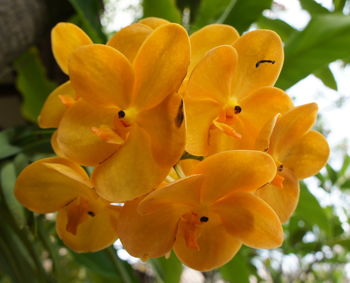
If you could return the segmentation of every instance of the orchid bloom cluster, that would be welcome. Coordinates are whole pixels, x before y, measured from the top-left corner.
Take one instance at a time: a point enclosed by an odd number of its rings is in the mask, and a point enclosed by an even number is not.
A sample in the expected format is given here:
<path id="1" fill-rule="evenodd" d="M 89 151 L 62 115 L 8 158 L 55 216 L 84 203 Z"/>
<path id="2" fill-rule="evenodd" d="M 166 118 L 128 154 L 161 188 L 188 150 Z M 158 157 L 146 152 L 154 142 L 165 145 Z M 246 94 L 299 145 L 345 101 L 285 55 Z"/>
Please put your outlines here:
<path id="1" fill-rule="evenodd" d="M 226 263 L 234 256 L 243 244 L 253 248 L 275 248 L 280 246 L 283 240 L 282 224 L 290 218 L 296 207 L 299 195 L 299 180 L 316 174 L 326 163 L 329 153 L 329 147 L 324 137 L 313 129 L 318 110 L 315 102 L 295 107 L 285 91 L 273 87 L 283 66 L 283 47 L 279 36 L 271 30 L 255 30 L 240 36 L 232 26 L 218 24 L 208 25 L 189 36 L 182 26 L 157 18 L 146 18 L 119 31 L 105 44 L 94 44 L 82 30 L 70 23 L 59 23 L 52 31 L 52 46 L 55 59 L 69 80 L 51 93 L 42 109 L 39 119 L 40 128 L 57 128 L 52 137 L 52 146 L 57 156 L 36 161 L 23 170 L 17 180 L 15 191 L 18 200 L 29 209 L 38 213 L 58 212 L 56 220 L 57 233 L 66 245 L 77 252 L 97 251 L 110 245 L 119 238 L 127 251 L 133 256 L 143 259 L 165 256 L 173 250 L 181 261 L 190 267 L 201 271 L 210 270 Z"/>

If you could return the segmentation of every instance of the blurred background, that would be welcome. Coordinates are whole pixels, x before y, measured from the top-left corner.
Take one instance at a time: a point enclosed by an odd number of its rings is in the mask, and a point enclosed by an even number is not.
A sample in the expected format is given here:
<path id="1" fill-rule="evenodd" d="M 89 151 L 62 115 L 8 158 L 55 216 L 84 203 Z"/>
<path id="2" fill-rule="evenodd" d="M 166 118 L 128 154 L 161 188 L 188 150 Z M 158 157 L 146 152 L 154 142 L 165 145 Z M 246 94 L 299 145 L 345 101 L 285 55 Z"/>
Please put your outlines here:
<path id="1" fill-rule="evenodd" d="M 349 155 L 350 89 L 350 1 L 344 0 L 182 0 L 0 0 L 0 218 L 0 283 L 21 282 L 171 282 L 239 282 L 350 282 L 350 159 Z M 40 130 L 35 123 L 43 103 L 50 92 L 67 78 L 59 69 L 52 56 L 50 42 L 50 30 L 59 21 L 70 21 L 83 28 L 96 43 L 104 43 L 115 31 L 147 16 L 161 17 L 182 24 L 191 33 L 208 24 L 223 23 L 234 26 L 240 33 L 259 28 L 273 29 L 283 38 L 285 49 L 285 63 L 277 85 L 293 97 L 296 105 L 312 102 L 318 103 L 320 108 L 317 129 L 327 136 L 332 152 L 329 164 L 316 176 L 302 182 L 300 201 L 294 216 L 284 225 L 285 241 L 281 248 L 273 250 L 256 250 L 244 247 L 233 260 L 218 270 L 202 273 L 184 267 L 172 253 L 169 259 L 161 258 L 143 262 L 128 255 L 119 242 L 112 247 L 96 253 L 77 254 L 64 247 L 55 233 L 55 215 L 38 215 L 28 211 L 17 202 L 13 194 L 16 175 L 30 162 L 53 154 L 50 145 L 51 130 Z"/>

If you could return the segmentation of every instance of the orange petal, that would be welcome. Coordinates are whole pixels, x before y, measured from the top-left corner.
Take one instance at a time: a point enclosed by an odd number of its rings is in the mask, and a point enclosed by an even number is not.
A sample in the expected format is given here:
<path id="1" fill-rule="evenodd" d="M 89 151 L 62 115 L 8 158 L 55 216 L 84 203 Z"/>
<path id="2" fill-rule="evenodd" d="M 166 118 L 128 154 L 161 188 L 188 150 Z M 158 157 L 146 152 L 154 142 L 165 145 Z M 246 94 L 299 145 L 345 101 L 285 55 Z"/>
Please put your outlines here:
<path id="1" fill-rule="evenodd" d="M 204 58 L 200 61 L 193 71 L 187 85 L 185 96 L 194 99 L 211 99 L 223 106 L 228 102 L 228 98 L 231 92 L 230 87 L 231 81 L 236 69 L 237 54 L 233 47 L 228 45 L 224 45 L 215 48 L 208 52 Z"/>
<path id="2" fill-rule="evenodd" d="M 317 116 L 317 112 L 318 108 L 316 103 L 310 103 L 296 107 L 286 113 L 278 120 L 273 132 L 271 136 L 270 147 L 269 153 L 277 160 L 281 160 L 287 155 L 290 150 L 299 140 L 303 135 L 309 131 L 315 122 Z"/>
<path id="3" fill-rule="evenodd" d="M 240 239 L 244 244 L 254 248 L 275 248 L 280 246 L 283 241 L 283 231 L 281 223 L 277 215 L 268 204 L 252 194 L 243 192 L 237 192 L 215 203 L 213 208 L 220 216 L 227 231 L 234 236 Z"/>
<path id="4" fill-rule="evenodd" d="M 127 58 L 121 53 L 112 47 L 98 44 L 82 47 L 75 51 L 72 55 L 69 62 L 69 71 L 72 84 L 78 96 L 83 98 L 90 103 L 106 107 L 124 109 L 130 104 L 133 81 L 133 70 Z"/>
<path id="5" fill-rule="evenodd" d="M 102 125 L 98 127 L 92 127 L 91 130 L 100 138 L 106 142 L 111 144 L 115 144 L 119 145 L 124 143 L 124 139 L 119 135 L 109 126 L 105 125 Z"/>
<path id="6" fill-rule="evenodd" d="M 270 146 L 270 142 L 271 136 L 276 125 L 277 121 L 280 117 L 281 115 L 278 113 L 271 119 L 265 123 L 265 124 L 260 130 L 256 139 L 254 149 L 267 152 L 269 150 Z"/>
<path id="7" fill-rule="evenodd" d="M 241 241 L 229 234 L 222 225 L 220 221 L 214 221 L 212 216 L 209 221 L 201 225 L 197 240 L 199 250 L 189 248 L 186 242 L 186 224 L 182 221 L 180 222 L 176 239 L 174 250 L 178 258 L 186 265 L 194 269 L 202 271 L 207 271 L 223 265 L 227 262 L 237 253 L 241 246 Z"/>
<path id="8" fill-rule="evenodd" d="M 145 215 L 138 214 L 137 208 L 139 203 L 142 199 L 138 199 L 126 203 L 121 210 L 121 215 L 118 224 L 118 234 L 122 243 L 124 248 L 133 256 L 145 259 L 163 256 L 172 249 L 176 234 L 177 224 L 182 212 L 175 209 L 169 206 L 165 206 L 161 209 L 153 213 Z"/>
<path id="9" fill-rule="evenodd" d="M 121 202 L 131 200 L 155 189 L 165 178 L 171 167 L 163 167 L 158 164 L 153 156 L 149 137 L 147 133 L 136 125 L 133 125 L 130 132 L 128 139 L 113 156 L 104 162 L 95 169 L 92 178 L 96 188 L 97 193 L 102 197 L 113 202 Z"/>
<path id="10" fill-rule="evenodd" d="M 233 44 L 238 54 L 238 66 L 236 75 L 232 81 L 232 93 L 235 98 L 239 99 L 251 93 L 257 89 L 264 86 L 273 86 L 277 79 L 282 67 L 284 58 L 282 42 L 279 36 L 274 32 L 270 30 L 257 30 L 246 33 Z M 272 63 L 261 61 L 264 60 L 268 60 L 274 63 Z"/>
<path id="11" fill-rule="evenodd" d="M 57 128 L 61 119 L 67 108 L 61 101 L 60 96 L 64 96 L 68 97 L 75 98 L 75 93 L 69 81 L 57 87 L 53 92 L 52 91 L 46 100 L 41 111 L 40 115 L 38 119 L 39 126 L 42 128 Z"/>
<path id="12" fill-rule="evenodd" d="M 89 194 L 91 185 L 88 177 L 85 171 L 75 163 L 66 159 L 60 158 L 47 158 L 34 162 L 23 170 L 17 179 L 15 190 L 16 197 L 21 203 L 29 209 L 38 213 L 45 213 L 57 211 L 76 198 L 77 196 Z"/>
<path id="13" fill-rule="evenodd" d="M 228 125 L 225 123 L 219 122 L 214 120 L 213 123 L 218 129 L 227 135 L 233 138 L 241 139 L 242 137 L 243 136 L 234 129 L 234 128 L 229 125 Z"/>
<path id="14" fill-rule="evenodd" d="M 199 30 L 195 32 L 190 36 L 191 50 L 191 62 L 189 67 L 188 74 L 191 74 L 192 70 L 197 64 L 205 55 L 209 50 L 215 47 L 223 45 L 230 45 L 234 43 L 239 37 L 238 33 L 232 26 L 220 24 L 211 24 L 213 25 L 208 25 Z"/>
<path id="15" fill-rule="evenodd" d="M 182 100 L 176 93 L 175 95 L 170 96 L 157 106 L 154 108 L 141 112 L 138 118 L 138 125 L 144 129 L 150 136 L 153 154 L 156 160 L 161 164 L 165 166 L 173 166 L 180 158 L 183 152 L 185 143 L 185 129 L 183 121 L 184 117 Z"/>
<path id="16" fill-rule="evenodd" d="M 239 191 L 254 191 L 265 184 L 271 181 L 274 177 L 276 173 L 276 167 L 275 163 L 269 155 L 265 153 L 257 151 L 252 151 L 239 150 L 235 151 L 228 151 L 215 154 L 210 156 L 200 163 L 198 165 L 193 172 L 195 174 L 202 174 L 206 176 L 203 186 L 202 194 L 201 195 L 203 202 L 213 202 L 231 193 Z"/>
<path id="17" fill-rule="evenodd" d="M 185 107 L 186 137 L 186 143 L 185 150 L 194 155 L 200 156 L 204 156 L 208 155 L 209 149 L 209 131 L 211 126 L 214 119 L 219 115 L 221 108 L 219 104 L 211 100 L 198 100 L 187 98 L 184 99 Z"/>
<path id="18" fill-rule="evenodd" d="M 172 94 L 178 90 L 186 74 L 190 58 L 190 48 L 188 36 L 184 28 L 176 24 L 166 24 L 159 27 L 145 40 L 134 60 L 135 79 L 134 98 L 136 107 L 140 109 L 148 109 L 157 105 L 167 96 Z"/>
<path id="19" fill-rule="evenodd" d="M 272 184 L 268 184 L 261 188 L 256 191 L 256 195 L 261 198 L 270 205 L 279 217 L 281 222 L 284 223 L 289 219 L 295 210 L 298 202 L 299 196 L 299 185 L 298 180 L 291 170 L 284 168 L 283 171 L 278 173 L 284 178 L 283 184 L 283 188 L 276 186 Z"/>
<path id="20" fill-rule="evenodd" d="M 56 61 L 64 73 L 68 74 L 68 62 L 69 58 L 74 51 L 79 47 L 86 45 L 92 44 L 91 39 L 87 36 L 85 32 L 75 25 L 70 23 L 59 23 L 52 29 L 51 34 L 52 50 Z"/>
<path id="21" fill-rule="evenodd" d="M 141 19 L 138 23 L 146 25 L 154 29 L 162 25 L 170 23 L 167 20 L 155 17 L 146 17 L 148 18 Z"/>
<path id="22" fill-rule="evenodd" d="M 108 125 L 109 127 L 113 127 L 113 121 L 115 114 L 114 110 L 96 107 L 81 100 L 67 110 L 61 122 L 57 132 L 57 140 L 56 140 L 59 150 L 63 155 L 84 165 L 91 166 L 95 165 L 103 161 L 110 156 L 117 150 L 118 146 L 114 144 L 107 143 L 95 134 L 91 129 L 94 127 L 98 128 L 101 125 Z"/>
<path id="23" fill-rule="evenodd" d="M 328 159 L 330 151 L 327 141 L 324 136 L 317 132 L 312 130 L 303 136 L 291 149 L 286 156 L 280 159 L 284 166 L 292 170 L 299 180 L 317 174 L 326 163 Z"/>
<path id="24" fill-rule="evenodd" d="M 119 207 L 111 206 L 107 204 L 101 204 L 102 201 L 97 201 L 89 200 L 88 205 L 85 209 L 85 219 L 77 226 L 75 235 L 66 229 L 69 222 L 69 218 L 71 215 L 69 213 L 70 206 L 75 205 L 72 203 L 59 211 L 56 220 L 56 229 L 58 234 L 61 239 L 68 247 L 77 252 L 94 252 L 107 247 L 114 243 L 117 239 L 117 223 L 119 215 Z"/>
<path id="25" fill-rule="evenodd" d="M 169 206 L 174 205 L 184 205 L 188 207 L 195 206 L 199 204 L 200 196 L 200 191 L 203 179 L 203 175 L 191 175 L 193 176 L 186 177 L 154 191 L 147 195 L 144 199 L 139 206 L 139 211 L 144 214 L 152 213 L 157 210 L 161 207 L 165 205 Z"/>
<path id="26" fill-rule="evenodd" d="M 108 41 L 107 45 L 114 47 L 116 49 L 122 53 L 128 58 L 131 63 L 134 59 L 140 47 L 144 41 L 150 34 L 153 30 L 152 28 L 144 24 L 137 23 L 128 26 L 122 29 L 113 35 L 112 38 Z"/>

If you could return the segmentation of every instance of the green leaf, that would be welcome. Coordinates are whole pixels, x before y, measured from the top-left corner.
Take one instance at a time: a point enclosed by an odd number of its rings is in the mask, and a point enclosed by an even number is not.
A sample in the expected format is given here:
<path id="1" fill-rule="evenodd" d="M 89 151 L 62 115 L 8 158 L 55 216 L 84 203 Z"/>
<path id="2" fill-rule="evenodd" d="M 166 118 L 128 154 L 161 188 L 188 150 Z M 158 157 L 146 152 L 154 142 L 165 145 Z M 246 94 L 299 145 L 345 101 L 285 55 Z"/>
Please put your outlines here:
<path id="1" fill-rule="evenodd" d="M 279 35 L 283 41 L 285 41 L 297 30 L 285 22 L 279 19 L 272 19 L 262 16 L 257 20 L 257 25 L 262 29 L 269 29 L 274 31 L 279 34 Z"/>
<path id="2" fill-rule="evenodd" d="M 295 215 L 302 219 L 310 225 L 316 225 L 329 236 L 331 233 L 331 229 L 327 215 L 324 210 L 320 205 L 318 201 L 313 194 L 311 194 L 305 184 L 301 182 L 300 195 L 300 200 L 296 210 Z"/>
<path id="3" fill-rule="evenodd" d="M 158 17 L 177 23 L 181 23 L 181 16 L 180 12 L 177 8 L 175 0 L 143 0 L 143 17 Z"/>
<path id="4" fill-rule="evenodd" d="M 103 8 L 101 1 L 97 0 L 68 0 L 70 2 L 77 12 L 83 24 L 83 28 L 90 37 L 95 43 L 105 43 L 107 39 L 106 35 L 102 32 L 102 26 L 100 20 L 100 14 Z"/>
<path id="5" fill-rule="evenodd" d="M 343 177 L 344 176 L 346 172 L 349 167 L 350 163 L 350 157 L 349 155 L 345 155 L 343 160 L 343 164 L 341 168 L 338 173 L 339 177 Z"/>
<path id="6" fill-rule="evenodd" d="M 180 279 L 182 272 L 183 267 L 181 262 L 178 259 L 174 253 L 172 252 L 169 258 L 161 257 L 162 258 L 157 258 L 150 260 L 150 261 L 156 272 L 159 276 L 162 281 L 168 283 L 175 283 L 180 282 Z"/>
<path id="7" fill-rule="evenodd" d="M 219 271 L 223 279 L 228 282 L 233 283 L 250 283 L 249 278 L 250 272 L 248 263 L 247 258 L 241 253 L 239 253 L 235 255 L 235 256 L 232 260 L 220 268 Z"/>
<path id="8" fill-rule="evenodd" d="M 285 61 L 283 69 L 277 84 L 277 86 L 283 89 L 287 89 L 310 74 L 320 69 L 325 67 L 330 63 L 338 59 L 349 58 L 350 32 L 350 16 L 346 16 L 337 14 L 331 14 L 329 15 L 321 15 L 313 17 L 305 29 L 299 32 L 295 32 L 285 44 Z"/>
<path id="9" fill-rule="evenodd" d="M 345 6 L 347 0 L 333 0 L 334 7 L 334 11 L 337 12 L 342 12 Z"/>
<path id="10" fill-rule="evenodd" d="M 51 81 L 47 78 L 45 69 L 39 57 L 38 52 L 36 48 L 32 48 L 25 52 L 15 61 L 14 66 L 17 73 L 16 86 L 23 96 L 22 113 L 25 118 L 33 122 L 36 122 L 41 109 L 43 104 L 50 93 L 57 85 Z"/>
<path id="11" fill-rule="evenodd" d="M 16 154 L 22 150 L 18 147 L 10 144 L 9 137 L 10 134 L 11 136 L 11 131 L 9 130 L 5 130 L 0 132 L 0 159 L 3 159 L 11 156 Z"/>
<path id="12" fill-rule="evenodd" d="M 303 9 L 309 12 L 310 15 L 312 15 L 330 13 L 330 11 L 326 8 L 320 4 L 313 0 L 299 0 L 300 3 Z"/>
<path id="13" fill-rule="evenodd" d="M 335 184 L 336 183 L 338 179 L 338 175 L 336 171 L 332 168 L 330 164 L 326 164 L 326 168 L 328 175 L 329 178 L 332 184 Z"/>
<path id="14" fill-rule="evenodd" d="M 2 191 L 4 198 L 9 210 L 13 216 L 18 226 L 21 228 L 25 227 L 26 221 L 25 212 L 23 207 L 17 200 L 14 194 L 14 190 L 16 181 L 16 171 L 14 163 L 10 162 L 6 162 L 1 168 L 0 175 Z"/>
<path id="15" fill-rule="evenodd" d="M 322 81 L 324 85 L 332 89 L 337 91 L 337 83 L 333 74 L 329 67 L 325 67 L 321 69 L 314 72 L 314 75 Z"/>
<path id="16" fill-rule="evenodd" d="M 239 33 L 241 33 L 247 30 L 253 22 L 257 21 L 257 20 L 261 15 L 264 10 L 270 8 L 272 4 L 272 0 L 258 0 L 260 1 L 252 0 L 237 0 L 235 4 L 224 20 L 223 23 L 231 25 L 237 29 Z"/>

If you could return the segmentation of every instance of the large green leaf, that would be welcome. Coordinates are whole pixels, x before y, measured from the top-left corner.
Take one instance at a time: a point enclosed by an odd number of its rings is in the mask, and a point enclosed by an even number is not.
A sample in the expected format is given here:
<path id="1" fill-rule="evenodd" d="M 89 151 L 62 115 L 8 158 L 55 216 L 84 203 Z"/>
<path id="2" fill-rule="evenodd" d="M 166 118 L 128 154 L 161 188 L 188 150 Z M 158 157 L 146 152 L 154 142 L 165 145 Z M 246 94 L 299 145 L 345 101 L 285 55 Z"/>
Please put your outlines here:
<path id="1" fill-rule="evenodd" d="M 296 30 L 291 26 L 287 23 L 279 19 L 273 19 L 266 17 L 262 16 L 258 19 L 257 23 L 258 27 L 264 29 L 269 29 L 275 31 L 280 36 L 283 41 L 286 41 Z"/>
<path id="2" fill-rule="evenodd" d="M 38 52 L 36 48 L 32 48 L 25 52 L 15 61 L 14 66 L 17 72 L 16 87 L 21 93 L 23 97 L 22 112 L 24 117 L 33 122 L 36 122 L 41 109 L 44 102 L 49 94 L 57 85 L 51 81 L 47 79 L 46 72 L 43 66 L 39 57 Z"/>
<path id="3" fill-rule="evenodd" d="M 102 1 L 96 0 L 68 0 L 70 2 L 77 12 L 83 24 L 83 28 L 95 43 L 105 43 L 107 39 L 106 35 L 102 32 L 102 26 L 100 20 L 100 14 L 102 10 L 102 4 L 101 6 Z"/>
<path id="4" fill-rule="evenodd" d="M 10 156 L 14 155 L 21 151 L 22 150 L 18 147 L 10 144 L 10 140 L 9 135 L 11 135 L 13 131 L 9 130 L 5 130 L 0 132 L 0 159 L 6 158 Z"/>
<path id="5" fill-rule="evenodd" d="M 325 14 L 330 12 L 329 10 L 320 4 L 313 0 L 299 0 L 300 3 L 303 9 L 307 11 L 312 15 L 321 14 Z"/>
<path id="6" fill-rule="evenodd" d="M 143 17 L 158 17 L 177 23 L 181 23 L 181 16 L 180 12 L 177 8 L 175 0 L 143 0 Z"/>
<path id="7" fill-rule="evenodd" d="M 272 4 L 272 0 L 260 0 L 258 1 L 254 0 L 237 0 L 235 4 L 229 13 L 228 13 L 226 18 L 223 22 L 231 25 L 237 29 L 239 33 L 241 33 L 247 30 L 253 22 L 255 22 L 261 15 L 264 10 L 270 8 Z"/>
<path id="8" fill-rule="evenodd" d="M 325 67 L 330 63 L 336 60 L 349 57 L 350 35 L 350 16 L 346 16 L 337 14 L 315 16 L 303 31 L 294 33 L 285 44 L 285 61 L 283 69 L 277 84 L 277 86 L 283 89 L 287 89 L 310 74 L 320 69 Z"/>
<path id="9" fill-rule="evenodd" d="M 150 261 L 156 272 L 160 278 L 164 283 L 175 283 L 180 282 L 180 279 L 182 272 L 183 267 L 181 262 L 179 261 L 174 253 L 171 253 L 171 254 L 168 259 L 164 257 L 158 258 L 153 259 Z"/>
<path id="10" fill-rule="evenodd" d="M 323 82 L 323 84 L 332 89 L 337 91 L 337 83 L 333 74 L 329 67 L 328 66 L 314 72 L 314 75 L 318 78 Z"/>
<path id="11" fill-rule="evenodd" d="M 219 269 L 221 275 L 224 280 L 231 283 L 250 283 L 249 278 L 250 272 L 248 262 L 246 257 L 240 252 L 232 259 L 232 260 L 223 266 Z"/>

